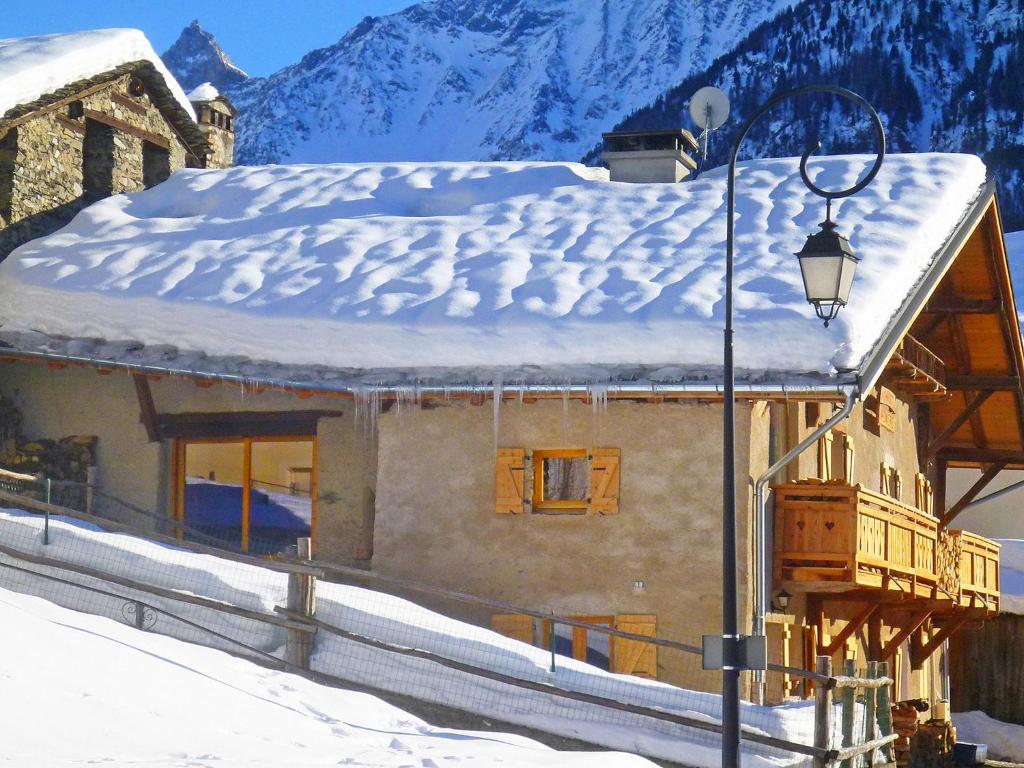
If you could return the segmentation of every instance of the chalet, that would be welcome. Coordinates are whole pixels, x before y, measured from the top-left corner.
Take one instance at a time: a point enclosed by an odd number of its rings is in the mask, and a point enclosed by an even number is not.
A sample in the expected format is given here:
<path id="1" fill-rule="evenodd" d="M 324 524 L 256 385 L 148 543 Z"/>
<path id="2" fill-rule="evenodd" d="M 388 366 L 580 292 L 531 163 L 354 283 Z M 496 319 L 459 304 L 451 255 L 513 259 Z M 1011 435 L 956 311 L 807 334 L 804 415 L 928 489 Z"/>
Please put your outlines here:
<path id="1" fill-rule="evenodd" d="M 720 630 L 721 334 L 725 177 L 719 170 L 682 183 L 610 181 L 606 171 L 565 163 L 436 163 L 183 169 L 151 190 L 99 200 L 58 232 L 23 243 L 0 267 L 1 392 L 21 414 L 20 433 L 36 436 L 91 435 L 102 494 L 250 551 L 271 554 L 310 534 L 317 558 L 362 563 L 380 572 L 690 642 Z M 964 504 L 944 491 L 949 467 L 983 467 L 986 474 L 1024 465 L 1023 355 L 995 195 L 981 161 L 968 155 L 890 155 L 872 186 L 834 205 L 833 216 L 861 259 L 848 307 L 825 329 L 806 303 L 794 254 L 823 217 L 822 202 L 803 187 L 796 158 L 750 162 L 740 168 L 737 234 L 738 484 L 742 488 L 740 557 L 746 629 L 766 627 L 773 658 L 803 667 L 818 653 L 895 663 L 899 696 L 945 697 L 940 653 L 947 638 L 999 612 L 998 545 L 952 526 Z M 556 648 L 615 670 L 713 690 L 714 679 L 643 648 L 600 644 L 605 635 L 576 631 Z M 816 184 L 843 184 L 865 172 L 871 158 L 849 156 L 812 162 Z M 530 618 L 466 614 L 526 642 L 551 642 Z M 775 700 L 807 693 L 782 677 L 746 694 Z M 653 160 L 677 174 L 688 142 L 674 142 Z"/>
<path id="2" fill-rule="evenodd" d="M 58 229 L 89 203 L 112 194 L 141 190 L 156 184 L 183 167 L 225 167 L 231 164 L 230 142 L 219 136 L 209 143 L 206 127 L 197 124 L 193 106 L 140 32 L 128 29 L 111 29 L 78 33 L 0 40 L 0 259 L 21 243 Z M 230 127 L 216 130 L 229 135 Z"/>

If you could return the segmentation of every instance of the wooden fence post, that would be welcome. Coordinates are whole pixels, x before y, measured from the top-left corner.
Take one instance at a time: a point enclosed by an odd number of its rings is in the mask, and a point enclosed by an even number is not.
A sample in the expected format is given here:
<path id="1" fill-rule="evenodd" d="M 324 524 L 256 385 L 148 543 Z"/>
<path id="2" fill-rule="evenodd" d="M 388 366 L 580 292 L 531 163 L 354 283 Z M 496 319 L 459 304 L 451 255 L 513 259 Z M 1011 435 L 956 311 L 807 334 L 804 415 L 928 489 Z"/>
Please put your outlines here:
<path id="1" fill-rule="evenodd" d="M 85 512 L 90 515 L 94 514 L 95 498 L 94 490 L 98 483 L 98 467 L 94 466 L 88 466 L 86 470 L 87 476 L 86 475 L 87 482 L 85 496 Z"/>
<path id="2" fill-rule="evenodd" d="M 826 751 L 830 748 L 832 724 L 832 692 L 828 685 L 820 682 L 816 682 L 815 689 L 814 746 Z M 817 656 L 815 672 L 828 678 L 832 676 L 831 658 L 827 656 Z M 814 768 L 827 768 L 829 762 L 823 757 L 815 757 L 813 762 Z"/>
<path id="3" fill-rule="evenodd" d="M 866 743 L 877 739 L 877 706 L 878 688 L 869 688 L 864 691 L 865 701 L 865 732 L 864 739 Z M 878 676 L 878 663 L 874 661 L 868 661 L 867 677 L 875 680 Z M 867 761 L 869 768 L 874 768 L 877 762 L 877 750 L 872 749 L 867 756 Z"/>
<path id="4" fill-rule="evenodd" d="M 877 714 L 878 723 L 881 731 L 881 737 L 893 733 L 892 714 L 890 699 L 890 687 L 886 685 L 878 689 Z M 895 761 L 893 743 L 891 742 L 883 748 L 883 755 L 886 762 L 891 763 Z M 879 662 L 877 668 L 878 677 L 888 677 L 889 669 L 889 662 Z"/>
<path id="5" fill-rule="evenodd" d="M 312 618 L 315 613 L 315 577 L 309 574 L 297 573 L 288 573 L 287 610 Z M 310 663 L 313 639 L 313 633 L 288 628 L 285 659 L 288 663 L 306 670 L 310 670 Z M 297 554 L 300 559 L 312 560 L 311 538 L 304 537 L 297 540 Z"/>
<path id="6" fill-rule="evenodd" d="M 856 688 L 851 686 L 843 688 L 841 692 L 842 747 L 848 747 L 853 745 L 854 728 L 855 718 Z M 856 677 L 855 659 L 846 658 L 844 662 L 844 675 L 851 677 Z M 843 768 L 852 768 L 854 761 L 848 758 L 841 763 Z"/>

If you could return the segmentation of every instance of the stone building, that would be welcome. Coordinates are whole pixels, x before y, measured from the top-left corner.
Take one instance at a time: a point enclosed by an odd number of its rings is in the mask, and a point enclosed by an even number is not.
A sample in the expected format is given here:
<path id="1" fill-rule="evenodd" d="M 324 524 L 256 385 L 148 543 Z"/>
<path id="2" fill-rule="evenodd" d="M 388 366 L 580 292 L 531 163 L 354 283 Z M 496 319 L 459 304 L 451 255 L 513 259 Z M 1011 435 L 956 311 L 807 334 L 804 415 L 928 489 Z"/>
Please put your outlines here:
<path id="1" fill-rule="evenodd" d="M 158 184 L 179 168 L 209 166 L 212 150 L 186 99 L 141 34 L 132 30 L 101 30 L 93 32 L 5 40 L 0 74 L 0 259 L 20 244 L 60 228 L 89 203 L 109 195 L 137 191 Z M 214 158 L 218 168 L 224 164 L 224 149 Z"/>
<path id="2" fill-rule="evenodd" d="M 206 168 L 227 168 L 233 164 L 233 153 L 235 129 L 235 122 L 238 112 L 230 100 L 209 83 L 203 83 L 187 95 L 195 110 L 199 126 L 210 147 Z"/>
<path id="3" fill-rule="evenodd" d="M 615 183 L 600 170 L 559 163 L 399 164 L 230 168 L 148 190 L 133 202 L 117 197 L 94 204 L 75 228 L 25 245 L 0 266 L 0 315 L 5 394 L 22 411 L 26 432 L 93 434 L 103 492 L 256 553 L 284 552 L 298 536 L 311 536 L 317 557 L 361 564 L 384 574 L 689 643 L 720 630 L 722 465 L 721 306 L 724 176 L 709 174 L 685 183 Z M 994 192 L 977 157 L 929 154 L 888 156 L 876 182 L 837 209 L 836 218 L 861 258 L 848 306 L 826 329 L 812 317 L 792 254 L 823 215 L 821 201 L 804 188 L 796 159 L 766 160 L 744 166 L 738 227 L 737 474 L 743 631 L 766 627 L 772 660 L 807 668 L 817 654 L 894 663 L 900 697 L 942 697 L 939 651 L 949 634 L 999 611 L 998 546 L 948 526 L 963 505 L 945 494 L 947 466 L 1024 466 L 1024 358 Z M 617 671 L 715 691 L 717 677 L 660 648 L 584 630 L 565 638 L 525 615 L 469 613 L 463 618 Z M 873 158 L 817 160 L 825 178 L 856 178 Z M 775 674 L 763 694 L 770 700 L 808 694 L 800 680 Z M 267 507 L 284 492 L 292 514 L 277 523 Z M 806 450 L 781 468 L 776 462 L 800 445 Z M 774 527 L 759 515 L 774 498 Z"/>

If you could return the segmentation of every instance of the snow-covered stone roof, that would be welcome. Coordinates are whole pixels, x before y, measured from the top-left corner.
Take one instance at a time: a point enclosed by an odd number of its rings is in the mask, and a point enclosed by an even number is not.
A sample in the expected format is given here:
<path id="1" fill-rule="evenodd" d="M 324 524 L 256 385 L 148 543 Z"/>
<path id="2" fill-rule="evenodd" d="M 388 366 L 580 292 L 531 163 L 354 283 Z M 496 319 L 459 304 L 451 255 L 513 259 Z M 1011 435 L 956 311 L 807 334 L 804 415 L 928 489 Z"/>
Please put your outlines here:
<path id="1" fill-rule="evenodd" d="M 182 108 L 194 119 L 194 112 L 185 94 L 140 30 L 126 28 L 110 28 L 64 34 L 55 34 L 20 38 L 0 39 L 0 117 L 16 106 L 28 103 L 69 84 L 95 76 L 129 63 L 144 60 L 153 64 Z"/>
<path id="2" fill-rule="evenodd" d="M 3 332 L 138 342 L 287 365 L 404 371 L 426 367 L 497 371 L 534 366 L 556 380 L 560 371 L 586 365 L 594 381 L 619 379 L 625 370 L 662 369 L 677 378 L 721 366 L 726 186 L 724 168 L 677 185 L 611 183 L 603 170 L 565 163 L 438 163 L 246 167 L 180 172 L 147 192 L 111 197 L 84 210 L 63 230 L 20 247 L 0 267 L 0 322 Z M 824 203 L 803 187 L 795 158 L 743 163 L 738 180 L 736 257 L 736 358 L 743 377 L 781 383 L 858 368 L 979 194 L 986 178 L 982 161 L 965 154 L 888 155 L 877 179 L 861 193 L 836 203 L 833 216 L 861 259 L 848 308 L 826 330 L 806 302 L 795 253 L 824 217 Z M 870 165 L 870 156 L 815 159 L 810 173 L 820 187 L 848 186 Z"/>

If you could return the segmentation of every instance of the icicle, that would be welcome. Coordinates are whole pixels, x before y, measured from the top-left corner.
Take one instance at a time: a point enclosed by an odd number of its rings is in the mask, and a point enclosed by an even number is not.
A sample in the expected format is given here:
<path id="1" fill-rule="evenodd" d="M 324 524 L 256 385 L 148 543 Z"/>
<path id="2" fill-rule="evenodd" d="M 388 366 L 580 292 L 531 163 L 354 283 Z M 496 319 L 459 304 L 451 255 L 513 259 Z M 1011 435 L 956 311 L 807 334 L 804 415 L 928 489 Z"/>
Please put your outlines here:
<path id="1" fill-rule="evenodd" d="M 494 450 L 496 455 L 499 443 L 500 421 L 500 414 L 503 391 L 503 384 L 501 375 L 500 374 L 495 377 L 493 384 L 493 430 Z"/>

